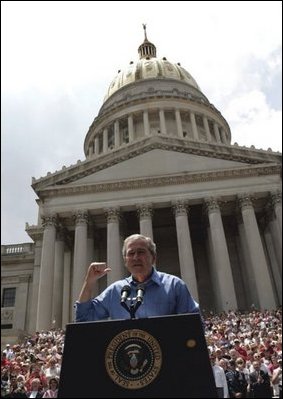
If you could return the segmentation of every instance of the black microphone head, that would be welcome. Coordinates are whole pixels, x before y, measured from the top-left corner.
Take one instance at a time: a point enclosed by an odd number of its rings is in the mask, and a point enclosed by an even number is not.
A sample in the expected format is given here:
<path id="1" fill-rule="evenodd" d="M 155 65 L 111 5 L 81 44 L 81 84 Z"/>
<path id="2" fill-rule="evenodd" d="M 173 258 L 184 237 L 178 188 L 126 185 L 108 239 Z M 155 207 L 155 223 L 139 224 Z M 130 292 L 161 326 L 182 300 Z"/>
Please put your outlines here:
<path id="1" fill-rule="evenodd" d="M 131 287 L 129 285 L 125 285 L 121 290 L 121 295 L 123 292 L 127 292 L 129 295 L 131 292 Z"/>
<path id="2" fill-rule="evenodd" d="M 139 290 L 143 290 L 141 291 L 145 292 L 145 284 L 142 283 L 137 286 L 137 291 Z"/>

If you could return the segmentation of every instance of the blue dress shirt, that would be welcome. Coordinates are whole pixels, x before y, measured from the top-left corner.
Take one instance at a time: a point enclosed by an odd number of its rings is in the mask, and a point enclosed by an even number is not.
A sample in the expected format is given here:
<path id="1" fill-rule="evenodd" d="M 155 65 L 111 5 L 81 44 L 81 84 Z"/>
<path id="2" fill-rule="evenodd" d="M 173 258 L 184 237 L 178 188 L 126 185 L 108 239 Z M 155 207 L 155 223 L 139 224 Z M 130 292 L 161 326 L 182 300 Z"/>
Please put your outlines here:
<path id="1" fill-rule="evenodd" d="M 194 313 L 199 313 L 199 305 L 192 297 L 184 281 L 173 275 L 160 272 L 153 268 L 153 272 L 149 279 L 143 284 L 145 288 L 144 296 L 142 305 L 138 308 L 135 314 L 136 318 L 145 318 L 153 316 L 159 316 L 175 314 Z M 130 314 L 120 305 L 121 293 L 121 289 L 126 285 L 130 285 L 131 289 L 131 293 L 130 297 L 135 297 L 138 284 L 131 276 L 118 281 L 108 287 L 98 296 L 86 302 L 80 303 L 76 301 L 75 308 L 75 318 L 76 322 L 80 322 L 93 321 L 107 319 L 130 319 Z M 126 304 L 130 305 L 129 300 Z"/>

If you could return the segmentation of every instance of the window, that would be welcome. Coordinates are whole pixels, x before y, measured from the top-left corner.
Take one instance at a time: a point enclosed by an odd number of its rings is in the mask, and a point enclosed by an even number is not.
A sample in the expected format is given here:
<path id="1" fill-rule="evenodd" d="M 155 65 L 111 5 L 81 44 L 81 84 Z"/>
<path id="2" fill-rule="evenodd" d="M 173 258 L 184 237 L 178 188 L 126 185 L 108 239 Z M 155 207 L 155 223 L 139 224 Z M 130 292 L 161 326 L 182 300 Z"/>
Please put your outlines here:
<path id="1" fill-rule="evenodd" d="M 2 307 L 14 307 L 15 303 L 16 292 L 16 288 L 4 288 L 3 290 L 2 303 Z"/>

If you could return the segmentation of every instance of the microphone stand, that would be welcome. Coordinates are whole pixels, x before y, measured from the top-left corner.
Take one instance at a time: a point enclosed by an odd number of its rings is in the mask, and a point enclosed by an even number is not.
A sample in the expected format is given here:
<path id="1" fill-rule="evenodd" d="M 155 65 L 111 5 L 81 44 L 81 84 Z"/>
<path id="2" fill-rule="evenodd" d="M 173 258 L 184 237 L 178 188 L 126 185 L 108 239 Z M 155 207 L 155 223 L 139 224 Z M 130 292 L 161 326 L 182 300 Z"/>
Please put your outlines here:
<path id="1" fill-rule="evenodd" d="M 129 312 L 131 320 L 132 319 L 136 319 L 135 314 L 140 305 L 141 305 L 142 301 L 136 301 L 134 304 L 134 300 L 136 300 L 136 298 L 129 298 L 131 302 L 130 303 L 130 307 L 125 303 L 127 302 L 121 302 L 121 305 Z"/>

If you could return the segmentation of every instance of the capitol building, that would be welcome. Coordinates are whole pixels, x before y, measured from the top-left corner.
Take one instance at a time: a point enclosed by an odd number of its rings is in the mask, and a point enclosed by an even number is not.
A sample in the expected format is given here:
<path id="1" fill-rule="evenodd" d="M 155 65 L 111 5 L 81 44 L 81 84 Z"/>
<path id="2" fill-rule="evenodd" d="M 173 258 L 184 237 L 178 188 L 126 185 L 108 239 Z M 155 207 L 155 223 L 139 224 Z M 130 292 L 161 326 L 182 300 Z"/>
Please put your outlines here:
<path id="1" fill-rule="evenodd" d="M 203 93 L 195 80 L 182 64 L 158 56 L 156 46 L 149 41 L 144 25 L 144 41 L 138 48 L 138 60 L 129 62 L 126 68 L 119 71 L 108 87 L 100 109 L 86 133 L 83 145 L 85 159 L 41 178 L 32 180 L 32 187 L 38 198 L 38 225 L 26 225 L 26 232 L 34 242 L 1 246 L 2 274 L 1 283 L 1 311 L 2 339 L 11 342 L 22 334 L 53 328 L 62 328 L 74 318 L 74 303 L 80 291 L 86 271 L 91 261 L 106 262 L 113 271 L 99 280 L 94 295 L 102 291 L 107 285 L 126 276 L 121 250 L 124 238 L 133 233 L 139 233 L 152 237 L 157 246 L 157 269 L 181 277 L 187 284 L 192 295 L 200 304 L 201 309 L 216 311 L 259 309 L 274 309 L 282 304 L 282 226 L 281 153 L 232 144 L 232 132 L 225 118 Z"/>

